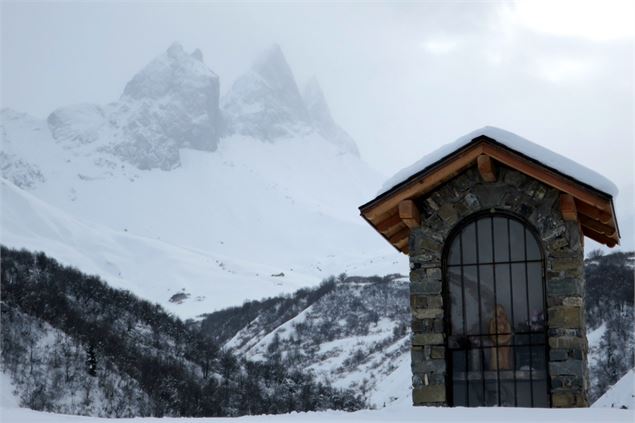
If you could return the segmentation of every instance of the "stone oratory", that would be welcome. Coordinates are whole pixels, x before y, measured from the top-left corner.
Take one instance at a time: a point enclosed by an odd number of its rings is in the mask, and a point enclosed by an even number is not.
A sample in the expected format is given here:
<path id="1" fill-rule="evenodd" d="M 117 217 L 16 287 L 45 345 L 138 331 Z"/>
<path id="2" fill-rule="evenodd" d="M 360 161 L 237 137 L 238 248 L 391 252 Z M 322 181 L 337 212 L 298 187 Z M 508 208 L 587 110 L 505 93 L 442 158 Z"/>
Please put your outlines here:
<path id="1" fill-rule="evenodd" d="M 414 405 L 455 406 L 568 407 L 588 407 L 587 341 L 584 314 L 585 291 L 583 262 L 585 236 L 609 247 L 618 245 L 620 237 L 613 203 L 617 190 L 613 183 L 590 169 L 509 132 L 494 127 L 486 127 L 469 134 L 423 158 L 388 181 L 377 197 L 360 207 L 362 217 L 392 245 L 410 258 L 410 301 L 412 316 L 412 397 Z"/>

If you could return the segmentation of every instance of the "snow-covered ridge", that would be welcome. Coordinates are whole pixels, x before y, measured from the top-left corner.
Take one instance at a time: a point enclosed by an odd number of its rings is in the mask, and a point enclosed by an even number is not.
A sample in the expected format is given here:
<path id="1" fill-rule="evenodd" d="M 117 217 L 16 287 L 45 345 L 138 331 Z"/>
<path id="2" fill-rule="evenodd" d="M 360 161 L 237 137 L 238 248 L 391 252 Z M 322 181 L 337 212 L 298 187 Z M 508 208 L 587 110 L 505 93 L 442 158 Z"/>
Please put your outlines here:
<path id="1" fill-rule="evenodd" d="M 455 151 L 466 145 L 479 136 L 486 136 L 510 148 L 536 160 L 560 172 L 601 191 L 616 197 L 619 192 L 615 184 L 600 174 L 570 159 L 508 131 L 490 126 L 486 126 L 469 133 L 459 138 L 453 142 L 445 145 L 423 157 L 413 164 L 401 170 L 385 182 L 377 195 L 385 193 L 414 175 L 433 165 Z"/>

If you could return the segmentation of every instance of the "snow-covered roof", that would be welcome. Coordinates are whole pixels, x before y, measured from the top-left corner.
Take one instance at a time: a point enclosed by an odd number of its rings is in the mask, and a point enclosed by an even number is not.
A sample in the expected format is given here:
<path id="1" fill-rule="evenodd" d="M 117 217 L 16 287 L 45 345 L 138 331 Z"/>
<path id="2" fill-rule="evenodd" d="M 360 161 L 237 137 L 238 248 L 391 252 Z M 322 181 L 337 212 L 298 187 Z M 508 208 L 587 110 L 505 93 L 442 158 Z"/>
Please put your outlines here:
<path id="1" fill-rule="evenodd" d="M 411 165 L 399 171 L 392 177 L 386 181 L 377 195 L 382 195 L 411 177 L 425 170 L 461 148 L 480 136 L 485 136 L 494 140 L 501 144 L 538 162 L 597 190 L 615 197 L 618 193 L 618 189 L 614 183 L 596 172 L 570 159 L 532 142 L 511 132 L 493 126 L 486 126 L 469 133 L 448 144 L 443 146 L 423 157 Z"/>
<path id="2" fill-rule="evenodd" d="M 402 170 L 387 181 L 374 199 L 359 207 L 362 217 L 389 242 L 398 250 L 407 254 L 410 229 L 419 225 L 419 212 L 413 200 L 424 196 L 472 166 L 477 165 L 484 182 L 495 182 L 494 163 L 512 168 L 559 191 L 562 212 L 564 220 L 578 220 L 585 236 L 610 247 L 619 244 L 620 237 L 613 202 L 619 190 L 610 180 L 568 158 L 503 129 L 488 126 L 473 131 L 425 156 L 410 166 Z"/>

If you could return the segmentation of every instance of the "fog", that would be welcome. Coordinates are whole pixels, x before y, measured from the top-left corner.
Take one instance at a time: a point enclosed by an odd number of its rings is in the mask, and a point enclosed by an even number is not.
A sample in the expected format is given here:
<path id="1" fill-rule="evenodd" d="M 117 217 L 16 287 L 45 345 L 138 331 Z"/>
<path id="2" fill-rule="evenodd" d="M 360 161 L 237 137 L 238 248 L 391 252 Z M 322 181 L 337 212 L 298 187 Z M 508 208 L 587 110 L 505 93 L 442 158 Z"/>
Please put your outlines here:
<path id="1" fill-rule="evenodd" d="M 363 159 L 388 176 L 441 145 L 483 125 L 496 125 L 525 137 L 598 171 L 614 181 L 621 191 L 616 203 L 624 248 L 633 249 L 633 143 L 634 121 L 633 96 L 633 2 L 532 1 L 528 2 L 460 3 L 438 2 L 304 2 L 288 3 L 222 2 L 2 3 L 2 105 L 44 118 L 58 106 L 82 102 L 107 103 L 117 98 L 132 75 L 177 39 L 189 50 L 200 47 L 207 65 L 219 75 L 223 93 L 265 48 L 275 42 L 281 46 L 300 84 L 314 74 L 319 79 L 336 120 L 357 140 Z"/>

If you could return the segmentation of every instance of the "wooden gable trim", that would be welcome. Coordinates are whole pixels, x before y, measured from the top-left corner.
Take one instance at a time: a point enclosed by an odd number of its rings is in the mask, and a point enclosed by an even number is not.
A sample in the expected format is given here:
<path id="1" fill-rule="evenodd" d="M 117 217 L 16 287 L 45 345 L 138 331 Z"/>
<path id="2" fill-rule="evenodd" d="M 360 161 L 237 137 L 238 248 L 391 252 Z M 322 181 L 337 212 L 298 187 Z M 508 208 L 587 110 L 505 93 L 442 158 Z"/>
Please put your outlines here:
<path id="1" fill-rule="evenodd" d="M 482 152 L 482 143 L 471 145 L 468 149 L 453 156 L 428 172 L 408 182 L 391 192 L 386 193 L 385 197 L 364 205 L 360 209 L 365 218 L 374 223 L 383 220 L 386 216 L 385 214 L 397 206 L 402 200 L 414 198 L 437 187 L 471 165 Z"/>
<path id="2" fill-rule="evenodd" d="M 469 167 L 476 164 L 484 180 L 495 180 L 493 159 L 562 192 L 566 202 L 563 217 L 568 220 L 578 219 L 583 230 L 584 235 L 611 247 L 619 243 L 619 231 L 615 217 L 612 200 L 610 196 L 594 189 L 508 148 L 485 136 L 480 136 L 462 148 L 447 156 L 381 195 L 360 207 L 360 211 L 365 220 L 399 251 L 407 254 L 409 230 L 416 223 L 410 218 L 401 218 L 400 203 L 411 200 L 426 194 L 454 177 Z"/>
<path id="3" fill-rule="evenodd" d="M 483 146 L 483 152 L 500 162 L 550 186 L 551 186 L 603 211 L 607 211 L 611 210 L 610 202 L 578 184 L 556 173 L 543 165 L 538 164 L 528 160 L 509 150 L 486 142 Z"/>

